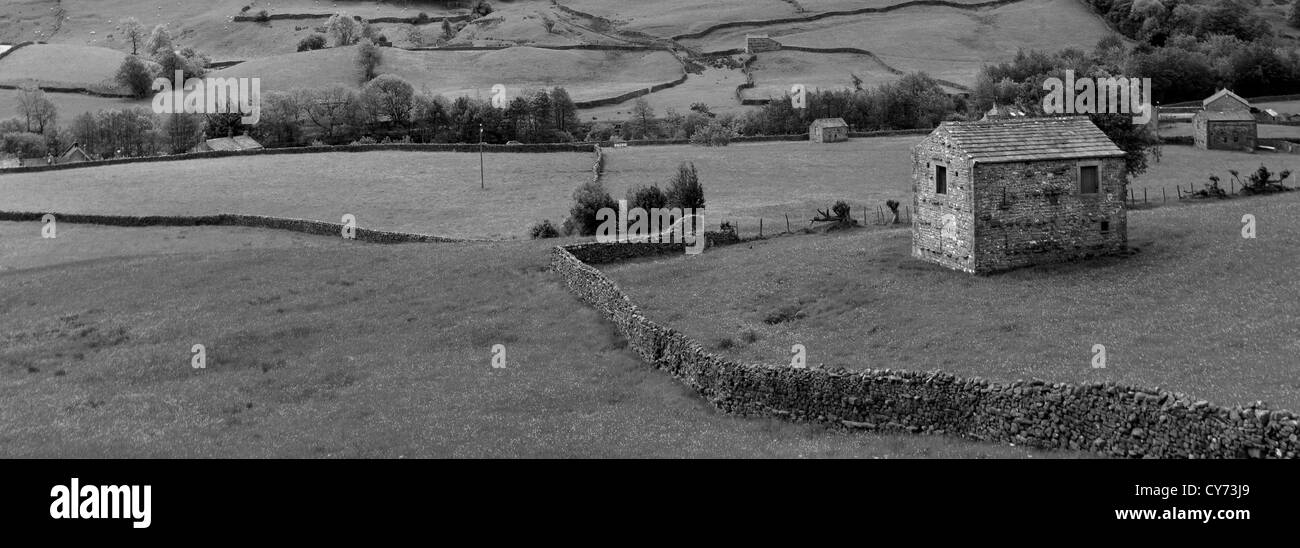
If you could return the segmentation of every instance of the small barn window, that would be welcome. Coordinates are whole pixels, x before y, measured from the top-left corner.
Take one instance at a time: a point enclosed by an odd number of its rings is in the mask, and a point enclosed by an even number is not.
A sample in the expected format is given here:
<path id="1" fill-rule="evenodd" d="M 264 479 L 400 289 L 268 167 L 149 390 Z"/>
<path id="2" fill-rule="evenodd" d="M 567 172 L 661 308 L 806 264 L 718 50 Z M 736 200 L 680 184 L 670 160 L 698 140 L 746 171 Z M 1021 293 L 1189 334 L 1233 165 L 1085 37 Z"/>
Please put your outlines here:
<path id="1" fill-rule="evenodd" d="M 935 194 L 946 194 L 946 187 L 947 179 L 946 167 L 941 165 L 935 165 Z"/>
<path id="2" fill-rule="evenodd" d="M 1080 166 L 1080 194 L 1097 194 L 1099 191 L 1099 181 L 1098 166 Z"/>
<path id="3" fill-rule="evenodd" d="M 1110 227 L 1108 221 L 1100 221 L 1100 232 L 1105 234 L 1110 232 Z"/>

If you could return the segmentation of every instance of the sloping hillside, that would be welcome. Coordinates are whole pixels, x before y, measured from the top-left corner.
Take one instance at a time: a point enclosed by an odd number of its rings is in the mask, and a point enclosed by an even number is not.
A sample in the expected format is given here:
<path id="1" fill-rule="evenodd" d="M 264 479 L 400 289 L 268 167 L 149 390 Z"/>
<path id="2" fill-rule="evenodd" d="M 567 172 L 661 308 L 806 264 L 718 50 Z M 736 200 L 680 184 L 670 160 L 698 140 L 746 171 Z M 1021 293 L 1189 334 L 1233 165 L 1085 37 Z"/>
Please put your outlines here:
<path id="1" fill-rule="evenodd" d="M 26 81 L 35 81 L 42 86 L 86 88 L 111 92 L 120 91 L 113 78 L 125 55 L 121 52 L 106 48 L 60 44 L 33 44 L 14 51 L 0 60 L 0 84 L 11 85 Z"/>
<path id="2" fill-rule="evenodd" d="M 447 96 L 470 95 L 488 96 L 493 85 L 502 83 L 510 90 L 564 86 L 575 100 L 587 100 L 613 96 L 679 78 L 682 72 L 681 66 L 670 53 L 657 51 L 618 51 L 552 50 L 525 46 L 500 50 L 478 51 L 410 51 L 392 48 L 383 48 L 383 62 L 377 72 L 396 74 L 411 82 L 418 89 L 427 89 Z M 356 47 L 345 47 L 267 57 L 250 61 L 214 72 L 213 77 L 261 77 L 263 91 L 325 86 L 337 83 L 356 87 L 360 85 L 360 78 L 354 62 Z"/>

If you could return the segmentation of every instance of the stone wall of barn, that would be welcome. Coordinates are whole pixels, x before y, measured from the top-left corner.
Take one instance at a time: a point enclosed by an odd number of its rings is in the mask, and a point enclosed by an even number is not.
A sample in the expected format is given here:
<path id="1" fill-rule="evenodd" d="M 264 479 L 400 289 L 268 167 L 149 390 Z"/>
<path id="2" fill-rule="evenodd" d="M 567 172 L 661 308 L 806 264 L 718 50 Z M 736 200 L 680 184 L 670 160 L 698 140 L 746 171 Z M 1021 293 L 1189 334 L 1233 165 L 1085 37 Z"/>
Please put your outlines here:
<path id="1" fill-rule="evenodd" d="M 628 348 L 648 364 L 673 376 L 721 411 L 742 416 L 774 417 L 852 430 L 945 435 L 984 441 L 1014 443 L 1048 449 L 1069 449 L 1116 457 L 1199 458 L 1295 458 L 1300 450 L 1298 416 L 1286 411 L 1272 410 L 1261 404 L 1225 408 L 1179 393 L 1105 383 L 1078 385 L 1038 381 L 998 383 L 935 372 L 795 368 L 785 365 L 741 363 L 712 353 L 680 332 L 650 320 L 615 283 L 586 261 L 623 260 L 642 253 L 657 254 L 663 249 L 642 244 L 585 244 L 552 249 L 551 265 L 571 292 L 601 312 L 628 339 Z"/>
<path id="2" fill-rule="evenodd" d="M 1197 119 L 1194 123 L 1194 141 L 1196 146 L 1203 149 L 1226 150 L 1244 150 L 1251 151 L 1255 150 L 1257 143 L 1257 123 L 1253 121 L 1222 121 Z"/>
<path id="3" fill-rule="evenodd" d="M 975 272 L 990 272 L 1037 264 L 1059 262 L 1121 252 L 1127 247 L 1127 234 L 1125 200 L 1126 190 L 1123 158 L 1067 160 L 979 164 L 975 170 Z M 1095 194 L 1080 193 L 1079 168 L 1088 165 L 1098 165 L 1099 191 Z"/>
<path id="4" fill-rule="evenodd" d="M 913 151 L 913 177 L 912 256 L 966 272 L 975 272 L 974 239 L 975 234 L 970 164 L 946 139 L 946 134 L 936 133 L 923 140 Z M 944 165 L 947 169 L 947 194 L 935 193 L 935 165 Z"/>

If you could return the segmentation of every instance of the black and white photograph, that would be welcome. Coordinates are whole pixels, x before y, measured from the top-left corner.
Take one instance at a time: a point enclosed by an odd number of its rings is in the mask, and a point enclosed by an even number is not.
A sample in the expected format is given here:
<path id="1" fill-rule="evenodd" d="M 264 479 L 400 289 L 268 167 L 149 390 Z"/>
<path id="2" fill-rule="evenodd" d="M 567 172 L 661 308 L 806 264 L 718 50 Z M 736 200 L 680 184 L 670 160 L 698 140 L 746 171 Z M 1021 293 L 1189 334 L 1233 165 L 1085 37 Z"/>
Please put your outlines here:
<path id="1" fill-rule="evenodd" d="M 972 514 L 980 523 L 1207 531 L 1287 524 L 1300 483 L 1294 470 L 1259 461 L 1294 460 L 1300 452 L 1300 0 L 0 0 L 0 462 L 9 461 L 18 483 L 1 496 L 15 520 L 52 531 L 110 531 L 116 537 L 191 525 L 189 508 L 224 505 L 193 475 L 250 497 L 254 514 L 275 512 L 263 495 L 314 477 L 340 478 L 338 501 L 400 496 L 401 484 L 484 477 L 537 497 L 530 506 L 555 507 L 528 483 L 616 488 L 609 478 L 635 478 L 673 498 L 745 477 L 782 477 L 736 487 L 832 490 L 867 478 L 931 511 Z M 962 476 L 1070 486 L 1007 518 L 996 501 L 1025 505 L 1023 492 L 987 492 L 973 509 Z M 304 496 L 296 512 L 335 511 L 328 495 Z M 862 492 L 861 510 L 897 511 L 895 503 Z"/>

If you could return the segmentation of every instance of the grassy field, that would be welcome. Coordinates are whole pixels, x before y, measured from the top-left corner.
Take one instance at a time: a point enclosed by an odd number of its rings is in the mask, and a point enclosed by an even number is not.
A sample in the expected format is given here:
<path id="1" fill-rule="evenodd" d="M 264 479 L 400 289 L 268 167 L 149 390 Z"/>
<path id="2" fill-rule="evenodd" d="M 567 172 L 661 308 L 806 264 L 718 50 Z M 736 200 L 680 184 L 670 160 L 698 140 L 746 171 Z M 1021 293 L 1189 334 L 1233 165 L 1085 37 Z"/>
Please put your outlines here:
<path id="1" fill-rule="evenodd" d="M 1180 391 L 1221 404 L 1241 404 L 1261 400 L 1283 408 L 1300 409 L 1300 379 L 1295 356 L 1300 355 L 1300 318 L 1296 279 L 1300 264 L 1294 243 L 1300 236 L 1300 194 L 1282 197 L 1241 199 L 1221 203 L 1133 212 L 1129 216 L 1130 245 L 1141 250 L 1135 257 L 1018 270 L 995 276 L 975 277 L 910 258 L 909 229 L 791 236 L 714 250 L 688 260 L 675 257 L 604 268 L 649 315 L 738 360 L 788 364 L 791 344 L 806 345 L 809 365 L 938 370 L 998 380 L 1031 379 L 1076 382 L 1108 381 Z M 1242 239 L 1240 218 L 1248 212 L 1257 218 L 1258 239 Z M 1106 346 L 1106 368 L 1091 368 L 1093 344 Z M 771 325 L 768 319 L 796 318 Z"/>
<path id="2" fill-rule="evenodd" d="M 681 161 L 694 162 L 705 190 L 707 214 L 711 225 L 725 219 L 737 224 L 744 233 L 757 233 L 758 218 L 763 218 L 767 230 L 773 230 L 779 222 L 784 230 L 784 215 L 789 214 L 792 227 L 806 226 L 817 210 L 829 207 L 837 200 L 847 200 L 855 209 L 855 216 L 860 216 L 862 207 L 876 208 L 890 198 L 910 203 L 911 181 L 910 149 L 922 135 L 849 140 L 843 143 L 817 144 L 806 142 L 739 143 L 720 148 L 685 146 L 656 146 L 607 149 L 605 185 L 616 198 L 624 197 L 628 188 L 638 185 L 656 184 L 662 187 Z"/>
<path id="3" fill-rule="evenodd" d="M 485 154 L 486 190 L 480 190 L 478 154 L 377 151 L 373 152 L 260 156 L 132 164 L 76 170 L 0 175 L 0 192 L 5 210 L 133 215 L 239 213 L 304 218 L 338 222 L 344 213 L 354 214 L 360 227 L 474 238 L 526 238 L 528 227 L 545 217 L 559 223 L 567 214 L 573 190 L 590 176 L 592 157 L 590 153 Z"/>
<path id="4" fill-rule="evenodd" d="M 764 32 L 783 44 L 811 47 L 855 47 L 871 51 L 899 70 L 908 71 L 924 70 L 938 77 L 970 85 L 981 64 L 1011 59 L 1020 48 L 1053 51 L 1067 47 L 1091 48 L 1109 32 L 1105 24 L 1077 0 L 1027 0 L 1011 5 L 974 11 L 932 6 L 909 7 L 886 13 L 824 19 L 818 21 L 753 28 L 747 27 L 724 29 L 701 39 L 685 42 L 709 50 L 743 46 L 746 33 Z"/>
<path id="5" fill-rule="evenodd" d="M 505 84 L 509 93 L 532 88 L 564 86 L 575 100 L 588 100 L 614 96 L 676 79 L 682 74 L 681 65 L 668 52 L 612 52 L 569 50 L 560 51 L 518 46 L 507 50 L 446 52 L 412 51 L 385 48 L 379 74 L 397 74 L 419 88 L 450 97 L 465 95 L 489 98 L 494 84 Z M 318 87 L 336 84 L 360 87 L 360 74 L 354 64 L 355 46 L 273 56 L 254 60 L 213 72 L 213 77 L 261 77 L 263 91 Z"/>
<path id="6" fill-rule="evenodd" d="M 899 4 L 904 0 L 800 0 L 796 2 L 788 0 L 717 0 L 705 3 L 682 0 L 660 0 L 653 2 L 630 0 L 560 0 L 565 6 L 611 20 L 621 28 L 663 36 L 670 36 L 690 32 L 696 32 L 720 23 L 735 21 L 751 21 L 793 17 L 827 11 L 839 11 L 870 7 L 883 7 Z M 955 0 L 973 3 L 983 0 Z"/>
<path id="7" fill-rule="evenodd" d="M 77 116 L 86 112 L 95 112 L 101 110 L 120 110 L 137 107 L 151 109 L 151 100 L 147 98 L 138 100 L 133 99 L 101 97 L 76 93 L 59 93 L 47 92 L 46 97 L 56 104 L 58 118 L 57 123 L 61 125 L 68 125 Z M 0 89 L 0 106 L 17 105 L 20 92 L 16 90 Z M 0 120 L 14 117 L 16 113 L 11 110 L 0 110 Z"/>
<path id="8" fill-rule="evenodd" d="M 35 81 L 41 86 L 68 87 L 81 87 L 97 91 L 122 92 L 113 79 L 126 54 L 108 48 L 67 45 L 63 44 L 33 44 L 20 49 L 0 60 L 0 84 L 16 85 L 28 81 Z"/>
<path id="9" fill-rule="evenodd" d="M 1292 126 L 1269 124 L 1257 124 L 1258 134 L 1259 138 L 1267 138 L 1300 139 L 1300 126 Z M 1160 129 L 1160 135 L 1168 137 L 1177 136 L 1193 136 L 1193 131 L 1192 124 L 1190 123 L 1162 123 Z"/>
<path id="10" fill-rule="evenodd" d="M 681 113 L 687 112 L 692 104 L 699 102 L 706 103 L 714 114 L 731 113 L 737 114 L 755 107 L 742 106 L 736 101 L 734 91 L 737 86 L 745 82 L 745 77 L 739 70 L 708 68 L 701 74 L 689 74 L 687 81 L 676 86 L 642 96 L 649 102 L 657 116 L 664 116 L 669 108 Z M 613 120 L 621 122 L 630 118 L 635 101 L 630 100 L 618 104 L 580 110 L 579 113 L 583 120 Z"/>
<path id="11" fill-rule="evenodd" d="M 871 87 L 898 79 L 879 62 L 867 56 L 854 54 L 821 54 L 793 51 L 778 51 L 760 54 L 751 67 L 756 86 L 745 92 L 747 98 L 776 98 L 785 96 L 794 84 L 802 84 L 809 90 L 847 89 L 852 87 L 851 73 L 861 78 L 865 87 Z"/>
<path id="12" fill-rule="evenodd" d="M 1162 187 L 1171 201 L 1178 195 L 1175 186 L 1181 186 L 1185 191 L 1190 183 L 1199 191 L 1209 180 L 1209 175 L 1217 175 L 1221 179 L 1220 183 L 1225 189 L 1229 188 L 1230 170 L 1237 170 L 1243 178 L 1263 164 L 1275 173 L 1289 168 L 1295 174 L 1284 183 L 1291 186 L 1300 186 L 1300 159 L 1300 155 L 1279 153 L 1258 152 L 1254 154 L 1234 151 L 1202 150 L 1186 145 L 1165 145 L 1160 162 L 1149 160 L 1149 168 L 1147 172 L 1134 178 L 1130 186 L 1140 199 L 1142 191 L 1147 190 L 1149 199 L 1160 200 Z"/>
<path id="13" fill-rule="evenodd" d="M 1300 100 L 1294 101 L 1265 102 L 1257 103 L 1252 103 L 1252 105 L 1260 109 L 1266 109 L 1271 108 L 1281 113 L 1300 113 Z"/>
<path id="14" fill-rule="evenodd" d="M 245 250 L 228 245 L 257 236 L 228 228 L 170 229 L 64 228 L 51 240 L 16 255 L 58 254 L 64 263 L 0 271 L 0 399 L 23 404 L 0 406 L 0 457 L 916 457 L 1071 457 L 937 437 L 852 434 L 770 420 L 740 419 L 719 415 L 682 385 L 637 360 L 608 322 L 571 295 L 545 267 L 550 242 L 461 245 L 373 245 L 322 238 L 314 243 L 265 236 Z M 36 237 L 37 223 L 0 223 L 3 241 Z M 205 344 L 206 369 L 191 368 L 191 345 Z M 506 345 L 506 369 L 491 368 L 491 347 Z"/>
<path id="15" fill-rule="evenodd" d="M 203 2 L 148 2 L 136 0 L 9 0 L 0 16 L 0 41 L 15 42 L 38 40 L 62 44 L 93 45 L 130 52 L 130 45 L 122 33 L 121 22 L 127 17 L 136 17 L 148 30 L 159 24 L 167 24 L 182 46 L 191 46 L 210 53 L 218 60 L 250 58 L 273 53 L 293 52 L 298 40 L 324 24 L 325 20 L 275 21 L 267 24 L 230 22 L 244 6 L 252 6 L 251 13 L 265 9 L 270 13 L 331 13 L 339 9 L 365 17 L 394 16 L 410 17 L 422 11 L 434 16 L 462 13 L 466 10 L 444 10 L 439 3 L 431 0 L 396 3 L 372 2 L 323 3 L 316 0 L 277 0 L 273 2 L 250 0 L 215 0 Z"/>

